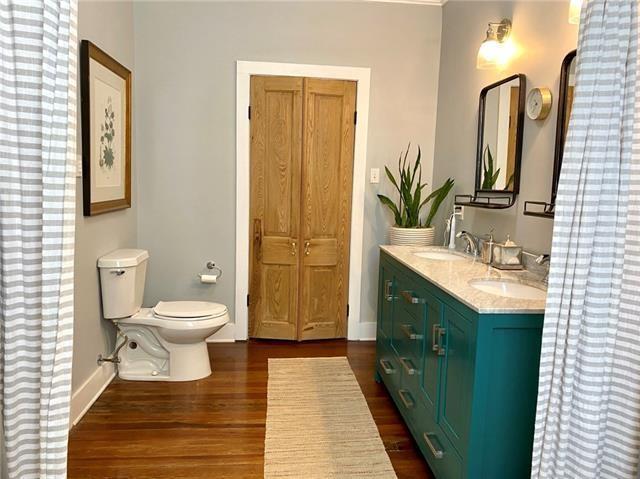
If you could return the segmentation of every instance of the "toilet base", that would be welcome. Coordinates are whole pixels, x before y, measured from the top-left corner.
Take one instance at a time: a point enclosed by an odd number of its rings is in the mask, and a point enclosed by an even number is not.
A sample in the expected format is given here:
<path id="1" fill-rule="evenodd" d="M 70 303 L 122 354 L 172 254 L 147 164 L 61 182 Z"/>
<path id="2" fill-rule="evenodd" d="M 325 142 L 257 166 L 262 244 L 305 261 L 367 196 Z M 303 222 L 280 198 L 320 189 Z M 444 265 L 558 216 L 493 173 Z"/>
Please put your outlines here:
<path id="1" fill-rule="evenodd" d="M 121 349 L 119 354 L 118 375 L 122 380 L 141 381 L 166 381 L 175 382 L 190 381 L 208 377 L 212 372 L 206 342 L 202 341 L 189 344 L 167 343 L 157 332 L 156 328 L 140 325 L 130 325 L 120 322 L 119 326 L 123 334 L 128 337 L 128 344 Z"/>

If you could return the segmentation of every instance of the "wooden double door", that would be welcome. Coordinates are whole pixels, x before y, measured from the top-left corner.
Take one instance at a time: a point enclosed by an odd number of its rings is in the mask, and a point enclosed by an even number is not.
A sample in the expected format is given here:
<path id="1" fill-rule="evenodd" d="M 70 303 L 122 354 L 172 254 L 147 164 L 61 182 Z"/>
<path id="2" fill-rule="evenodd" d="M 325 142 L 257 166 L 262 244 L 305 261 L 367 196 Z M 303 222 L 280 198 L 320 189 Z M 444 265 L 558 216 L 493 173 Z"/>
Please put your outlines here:
<path id="1" fill-rule="evenodd" d="M 356 82 L 349 81 L 294 77 L 252 76 L 251 81 L 250 205 L 251 219 L 249 293 L 249 336 L 256 338 L 304 340 L 346 337 L 348 310 L 348 287 L 351 208 L 355 124 Z"/>

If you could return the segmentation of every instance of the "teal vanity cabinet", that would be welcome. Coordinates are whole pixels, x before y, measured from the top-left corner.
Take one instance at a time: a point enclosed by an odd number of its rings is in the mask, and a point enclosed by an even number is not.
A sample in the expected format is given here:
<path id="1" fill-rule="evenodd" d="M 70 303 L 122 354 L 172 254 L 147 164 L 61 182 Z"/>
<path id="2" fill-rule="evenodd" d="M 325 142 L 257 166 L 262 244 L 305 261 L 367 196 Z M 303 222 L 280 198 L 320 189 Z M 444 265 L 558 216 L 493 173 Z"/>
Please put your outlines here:
<path id="1" fill-rule="evenodd" d="M 376 379 L 384 383 L 437 479 L 519 479 L 529 477 L 537 394 L 538 369 L 543 319 L 543 314 L 480 314 L 451 296 L 383 251 L 380 260 L 377 336 Z"/>

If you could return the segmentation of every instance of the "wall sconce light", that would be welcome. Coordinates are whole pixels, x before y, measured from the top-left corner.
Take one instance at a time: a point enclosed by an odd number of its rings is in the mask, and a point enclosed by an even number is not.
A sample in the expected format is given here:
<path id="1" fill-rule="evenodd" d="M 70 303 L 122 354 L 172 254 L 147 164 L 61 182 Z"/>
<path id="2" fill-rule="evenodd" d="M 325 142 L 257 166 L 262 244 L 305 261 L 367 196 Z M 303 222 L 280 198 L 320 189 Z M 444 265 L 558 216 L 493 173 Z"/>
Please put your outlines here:
<path id="1" fill-rule="evenodd" d="M 569 15 L 568 22 L 571 24 L 579 24 L 580 20 L 581 10 L 582 4 L 582 0 L 570 0 L 569 11 Z"/>
<path id="2" fill-rule="evenodd" d="M 479 49 L 477 57 L 477 69 L 486 69 L 503 68 L 506 64 L 512 52 L 512 48 L 508 41 L 510 36 L 512 25 L 510 19 L 504 19 L 500 22 L 493 22 L 488 24 L 488 29 L 486 33 L 486 38 L 482 43 Z"/>

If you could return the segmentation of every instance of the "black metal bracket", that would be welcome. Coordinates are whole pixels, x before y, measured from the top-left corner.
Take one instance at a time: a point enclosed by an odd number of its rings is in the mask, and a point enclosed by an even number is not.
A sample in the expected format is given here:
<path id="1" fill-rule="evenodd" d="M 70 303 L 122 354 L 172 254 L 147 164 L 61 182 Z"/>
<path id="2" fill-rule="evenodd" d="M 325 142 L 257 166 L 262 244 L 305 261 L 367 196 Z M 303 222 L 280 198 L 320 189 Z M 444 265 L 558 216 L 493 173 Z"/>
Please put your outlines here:
<path id="1" fill-rule="evenodd" d="M 523 214 L 529 216 L 541 217 L 546 218 L 554 218 L 555 207 L 555 203 L 550 203 L 538 201 L 526 201 L 524 204 L 524 209 Z"/>
<path id="2" fill-rule="evenodd" d="M 499 196 L 479 196 L 477 192 L 475 195 L 464 194 L 455 196 L 455 204 L 461 206 L 465 206 L 488 209 L 506 209 L 512 207 L 515 203 L 516 193 L 510 193 Z"/>

